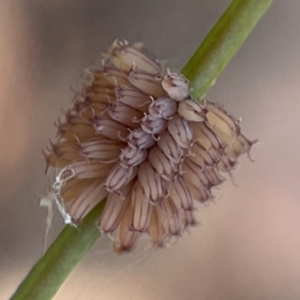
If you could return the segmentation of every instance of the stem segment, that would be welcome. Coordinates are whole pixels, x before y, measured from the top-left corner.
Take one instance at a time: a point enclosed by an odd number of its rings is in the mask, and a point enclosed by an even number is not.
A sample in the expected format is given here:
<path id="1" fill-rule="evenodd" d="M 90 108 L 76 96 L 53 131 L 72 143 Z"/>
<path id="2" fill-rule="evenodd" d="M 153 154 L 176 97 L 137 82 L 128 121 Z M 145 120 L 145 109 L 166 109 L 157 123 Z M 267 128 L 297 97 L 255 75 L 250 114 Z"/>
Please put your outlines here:
<path id="1" fill-rule="evenodd" d="M 209 33 L 196 51 L 183 68 L 182 72 L 190 82 L 191 93 L 194 98 L 201 100 L 209 89 L 216 81 L 217 78 L 240 47 L 244 41 L 254 28 L 259 20 L 267 10 L 271 4 L 273 0 L 233 0 L 226 10 Z"/>
<path id="2" fill-rule="evenodd" d="M 23 300 L 27 299 L 34 300 L 45 300 L 52 299 L 63 283 L 83 257 L 90 249 L 100 235 L 100 231 L 95 224 L 103 210 L 106 201 L 101 201 L 84 219 L 81 225 L 77 228 L 67 225 L 65 227 L 44 255 L 32 269 L 24 280 L 20 285 L 15 293 L 11 298 L 11 300 Z"/>
<path id="3" fill-rule="evenodd" d="M 190 82 L 190 86 L 192 89 L 192 94 L 195 98 L 202 99 L 219 75 L 250 33 L 272 2 L 272 0 L 233 0 L 232 2 L 205 39 L 184 67 L 182 72 Z M 27 299 L 34 300 L 45 300 L 52 299 L 66 279 L 101 234 L 95 224 L 104 208 L 105 201 L 101 201 L 85 218 L 79 228 L 75 228 L 68 225 L 64 228 L 57 238 L 49 248 L 45 254 L 36 264 L 18 288 L 10 300 L 23 300 Z"/>

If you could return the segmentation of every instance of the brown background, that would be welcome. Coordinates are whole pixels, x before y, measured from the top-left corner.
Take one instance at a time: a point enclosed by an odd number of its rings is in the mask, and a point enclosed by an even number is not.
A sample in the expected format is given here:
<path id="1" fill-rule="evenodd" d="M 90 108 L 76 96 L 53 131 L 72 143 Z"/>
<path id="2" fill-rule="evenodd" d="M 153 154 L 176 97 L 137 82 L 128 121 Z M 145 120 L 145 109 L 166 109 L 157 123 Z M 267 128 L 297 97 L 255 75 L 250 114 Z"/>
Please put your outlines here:
<path id="1" fill-rule="evenodd" d="M 118 256 L 110 251 L 110 240 L 102 237 L 64 286 L 56 299 L 94 300 L 99 299 L 213 300 L 300 299 L 300 140 L 299 136 L 300 90 L 300 2 L 296 0 L 277 0 L 208 95 L 208 99 L 224 104 L 228 110 L 243 118 L 243 130 L 251 138 L 257 138 L 263 142 L 254 148 L 252 154 L 257 163 L 251 163 L 245 157 L 235 175 L 236 187 L 229 182 L 217 193 L 219 201 L 208 209 L 199 211 L 198 216 L 204 225 L 194 229 L 168 250 L 152 252 L 146 249 L 145 241 L 133 254 Z M 47 181 L 43 174 L 45 165 L 40 152 L 54 132 L 53 122 L 60 114 L 60 109 L 68 107 L 73 94 L 70 87 L 77 88 L 82 69 L 90 64 L 116 38 L 125 38 L 131 41 L 143 40 L 158 57 L 168 59 L 170 68 L 178 71 L 230 1 L 218 0 L 161 1 L 157 0 L 92 0 L 84 1 L 50 0 L 2 1 L 0 7 L 0 180 L 0 297 L 6 300 L 43 251 L 46 209 L 39 206 L 39 198 L 44 192 Z M 60 215 L 56 212 L 48 241 L 53 239 L 63 226 Z"/>

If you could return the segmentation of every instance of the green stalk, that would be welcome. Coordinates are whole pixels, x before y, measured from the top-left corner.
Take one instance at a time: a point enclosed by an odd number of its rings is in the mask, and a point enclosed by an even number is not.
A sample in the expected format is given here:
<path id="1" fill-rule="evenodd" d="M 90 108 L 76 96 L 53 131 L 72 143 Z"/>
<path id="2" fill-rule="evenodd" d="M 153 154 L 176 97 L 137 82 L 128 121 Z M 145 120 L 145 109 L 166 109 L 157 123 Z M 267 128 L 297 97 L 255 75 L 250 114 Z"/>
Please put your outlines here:
<path id="1" fill-rule="evenodd" d="M 84 219 L 80 226 L 76 228 L 69 225 L 66 225 L 65 227 L 43 256 L 32 269 L 24 280 L 20 285 L 15 293 L 11 298 L 11 300 L 47 300 L 53 298 L 63 283 L 83 257 L 90 249 L 100 235 L 100 231 L 95 224 L 103 210 L 106 201 L 101 201 Z"/>
<path id="2" fill-rule="evenodd" d="M 271 4 L 273 0 L 233 0 L 226 10 L 217 22 L 198 48 L 183 68 L 182 72 L 190 82 L 191 93 L 194 98 L 199 100 L 203 99 L 211 86 L 215 83 L 217 78 L 240 47 L 244 41 L 254 28 L 259 20 L 267 10 Z"/>
<path id="3" fill-rule="evenodd" d="M 250 33 L 272 2 L 272 0 L 233 0 L 229 6 L 190 59 L 184 67 L 182 72 L 190 82 L 190 86 L 192 90 L 192 94 L 195 98 L 202 99 L 208 90 L 216 80 L 219 75 Z M 95 224 L 103 210 L 105 201 L 103 201 L 86 216 L 81 225 L 77 228 L 67 225 L 62 231 L 44 255 L 32 269 L 11 298 L 11 300 L 48 300 L 53 298 L 63 283 L 80 261 L 85 254 L 92 246 L 100 235 L 99 231 Z"/>

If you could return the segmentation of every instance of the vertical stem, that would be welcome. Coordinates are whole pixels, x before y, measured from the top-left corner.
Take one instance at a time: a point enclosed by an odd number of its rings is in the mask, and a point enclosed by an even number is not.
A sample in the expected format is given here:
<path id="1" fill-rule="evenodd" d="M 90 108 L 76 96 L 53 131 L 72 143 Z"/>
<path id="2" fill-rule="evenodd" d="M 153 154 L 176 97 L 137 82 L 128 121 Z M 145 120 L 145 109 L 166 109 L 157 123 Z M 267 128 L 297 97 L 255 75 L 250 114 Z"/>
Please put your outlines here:
<path id="1" fill-rule="evenodd" d="M 182 72 L 185 76 L 190 81 L 191 93 L 194 98 L 201 100 L 209 89 L 215 82 L 217 78 L 237 51 L 271 4 L 273 0 L 233 0 L 201 44 L 183 68 Z"/>
<path id="2" fill-rule="evenodd" d="M 101 201 L 84 219 L 81 225 L 77 228 L 67 225 L 65 227 L 43 256 L 32 269 L 28 274 L 24 281 L 20 285 L 15 293 L 11 298 L 11 300 L 46 300 L 53 298 L 63 283 L 84 256 L 90 249 L 100 235 L 100 232 L 96 225 L 96 222 L 101 214 L 105 205 L 105 201 Z"/>

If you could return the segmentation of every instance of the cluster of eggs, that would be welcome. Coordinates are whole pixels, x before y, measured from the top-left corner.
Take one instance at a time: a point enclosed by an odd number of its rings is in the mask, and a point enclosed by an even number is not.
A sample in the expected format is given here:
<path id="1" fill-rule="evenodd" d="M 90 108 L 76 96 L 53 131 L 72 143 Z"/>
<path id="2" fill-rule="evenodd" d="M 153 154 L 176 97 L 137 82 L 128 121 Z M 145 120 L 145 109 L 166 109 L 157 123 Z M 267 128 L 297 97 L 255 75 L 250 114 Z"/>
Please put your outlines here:
<path id="1" fill-rule="evenodd" d="M 44 153 L 48 167 L 54 167 L 56 174 L 52 189 L 53 195 L 66 221 L 77 225 L 93 207 L 107 197 L 104 210 L 99 219 L 99 227 L 101 231 L 110 234 L 116 231 L 118 235 L 114 239 L 114 249 L 119 252 L 130 251 L 136 244 L 140 236 L 145 233 L 149 235 L 154 246 L 165 246 L 172 236 L 179 236 L 191 226 L 196 223 L 194 213 L 200 203 L 206 203 L 214 198 L 211 189 L 224 181 L 223 173 L 230 173 L 237 164 L 238 157 L 244 153 L 249 154 L 253 142 L 249 141 L 241 132 L 239 121 L 232 116 L 220 106 L 210 102 L 198 102 L 190 97 L 188 82 L 182 75 L 168 71 L 164 74 L 162 64 L 139 44 L 130 45 L 126 42 L 116 41 L 107 54 L 103 55 L 102 68 L 93 67 L 86 70 L 89 75 L 82 90 L 76 97 L 72 106 L 58 123 L 58 137 L 55 142 L 51 141 Z"/>

